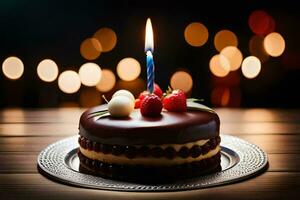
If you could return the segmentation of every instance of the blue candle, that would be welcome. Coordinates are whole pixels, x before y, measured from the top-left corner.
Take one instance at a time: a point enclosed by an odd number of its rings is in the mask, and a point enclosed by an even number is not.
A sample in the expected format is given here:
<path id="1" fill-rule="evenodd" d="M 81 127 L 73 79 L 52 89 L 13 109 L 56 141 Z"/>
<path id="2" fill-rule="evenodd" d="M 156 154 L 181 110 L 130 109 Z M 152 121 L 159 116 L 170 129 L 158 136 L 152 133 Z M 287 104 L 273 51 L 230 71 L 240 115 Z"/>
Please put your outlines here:
<path id="1" fill-rule="evenodd" d="M 147 65 L 147 88 L 150 93 L 153 93 L 154 89 L 154 63 L 153 56 L 152 54 L 154 50 L 153 33 L 151 21 L 148 17 L 146 24 L 146 34 L 145 39 L 146 37 L 145 44 L 146 59 Z"/>
<path id="2" fill-rule="evenodd" d="M 147 66 L 147 88 L 150 93 L 153 93 L 154 89 L 154 65 L 153 56 L 151 51 L 147 51 L 146 55 L 147 57 L 146 56 Z"/>

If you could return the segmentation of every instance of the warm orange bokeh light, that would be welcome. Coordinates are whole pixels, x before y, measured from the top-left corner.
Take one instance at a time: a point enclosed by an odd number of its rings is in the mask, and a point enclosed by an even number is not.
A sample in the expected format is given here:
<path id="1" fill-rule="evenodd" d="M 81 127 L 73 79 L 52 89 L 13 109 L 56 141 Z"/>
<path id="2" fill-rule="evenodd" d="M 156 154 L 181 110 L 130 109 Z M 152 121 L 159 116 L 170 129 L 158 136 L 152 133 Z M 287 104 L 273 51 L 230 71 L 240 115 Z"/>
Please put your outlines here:
<path id="1" fill-rule="evenodd" d="M 141 72 L 141 68 L 140 64 L 136 59 L 128 57 L 129 58 L 125 58 L 120 61 L 117 66 L 117 73 L 118 75 L 122 80 L 129 81 L 135 80 L 139 76 Z"/>
<path id="2" fill-rule="evenodd" d="M 251 54 L 251 55 L 255 56 L 263 63 L 267 61 L 269 57 L 269 56 L 265 50 L 263 44 L 264 38 L 263 36 L 255 35 L 253 36 L 252 36 L 249 42 L 249 50 Z"/>
<path id="3" fill-rule="evenodd" d="M 215 35 L 214 39 L 214 43 L 215 47 L 219 52 L 224 48 L 228 46 L 233 46 L 237 47 L 238 45 L 238 41 L 237 37 L 232 31 L 228 30 L 221 30 Z"/>
<path id="4" fill-rule="evenodd" d="M 221 85 L 217 85 L 219 86 L 214 87 L 211 94 L 211 102 L 213 106 L 220 106 L 224 107 L 228 106 L 232 107 L 236 107 L 240 106 L 241 97 L 240 90 L 240 89 L 235 87 L 231 88 L 226 86 Z"/>
<path id="5" fill-rule="evenodd" d="M 94 35 L 93 37 L 97 39 L 100 43 L 102 47 L 102 52 L 106 52 L 110 51 L 116 46 L 117 40 L 117 36 L 115 32 L 110 28 L 104 27 L 105 28 L 100 28 Z"/>
<path id="6" fill-rule="evenodd" d="M 10 79 L 14 80 L 19 79 L 22 75 L 24 71 L 24 67 L 23 62 L 18 58 L 13 56 L 5 59 L 2 65 L 2 70 L 5 76 Z"/>
<path id="7" fill-rule="evenodd" d="M 193 84 L 193 80 L 190 74 L 184 71 L 176 71 L 172 76 L 170 82 L 171 87 L 174 89 L 180 89 L 187 93 L 188 92 L 192 89 Z"/>
<path id="8" fill-rule="evenodd" d="M 111 70 L 107 69 L 103 69 L 102 72 L 102 76 L 100 80 L 97 84 L 96 87 L 99 91 L 103 92 L 107 92 L 114 88 L 116 82 L 116 78 L 114 74 Z"/>
<path id="9" fill-rule="evenodd" d="M 85 40 L 81 43 L 80 50 L 81 56 L 88 60 L 94 60 L 100 56 L 102 49 L 101 43 L 95 38 L 89 38 Z"/>
<path id="10" fill-rule="evenodd" d="M 79 75 L 74 71 L 69 70 L 62 72 L 59 76 L 58 81 L 58 85 L 61 91 L 62 91 L 69 94 L 77 92 L 80 89 L 81 83 Z"/>
<path id="11" fill-rule="evenodd" d="M 277 57 L 279 56 L 284 52 L 285 48 L 285 42 L 284 38 L 278 33 L 274 32 L 267 35 L 264 40 L 264 47 L 266 51 L 270 56 Z"/>
<path id="12" fill-rule="evenodd" d="M 52 82 L 57 78 L 58 74 L 58 67 L 56 63 L 53 60 L 49 59 L 43 59 L 38 65 L 37 69 L 37 73 L 40 79 L 46 82 Z"/>
<path id="13" fill-rule="evenodd" d="M 91 87 L 92 86 L 96 86 L 96 84 L 100 81 L 102 73 L 101 69 L 96 63 L 92 63 L 90 62 L 82 65 L 79 70 L 79 75 L 81 82 L 83 85 Z"/>
<path id="14" fill-rule="evenodd" d="M 201 23 L 197 22 L 193 22 L 186 27 L 184 33 L 184 37 L 187 43 L 191 45 L 192 46 L 199 47 L 203 45 L 207 42 L 209 35 L 208 29 Z"/>
<path id="15" fill-rule="evenodd" d="M 257 57 L 253 56 L 248 56 L 243 60 L 242 67 L 242 72 L 245 77 L 251 79 L 256 77 L 259 73 L 261 69 L 261 63 L 259 59 Z"/>
<path id="16" fill-rule="evenodd" d="M 211 101 L 214 106 L 221 106 L 223 107 L 228 106 L 230 99 L 230 92 L 229 88 L 220 86 L 219 87 L 215 87 L 212 91 L 211 96 Z"/>
<path id="17" fill-rule="evenodd" d="M 234 46 L 228 46 L 223 49 L 222 50 L 220 54 L 226 57 L 229 62 L 230 67 L 230 71 L 234 71 L 238 69 L 241 65 L 243 58 L 241 51 L 236 47 Z"/>
<path id="18" fill-rule="evenodd" d="M 219 54 L 212 57 L 209 63 L 210 70 L 212 73 L 213 74 L 218 77 L 224 77 L 229 74 L 230 70 L 230 64 L 227 58 L 221 54 Z"/>
<path id="19" fill-rule="evenodd" d="M 80 95 L 79 100 L 80 106 L 85 107 L 91 107 L 99 105 L 102 103 L 102 98 L 100 93 L 94 88 L 85 88 L 84 90 L 80 92 Z"/>
<path id="20" fill-rule="evenodd" d="M 227 106 L 229 104 L 230 96 L 230 92 L 229 88 L 226 88 L 223 93 L 221 99 L 221 106 Z"/>

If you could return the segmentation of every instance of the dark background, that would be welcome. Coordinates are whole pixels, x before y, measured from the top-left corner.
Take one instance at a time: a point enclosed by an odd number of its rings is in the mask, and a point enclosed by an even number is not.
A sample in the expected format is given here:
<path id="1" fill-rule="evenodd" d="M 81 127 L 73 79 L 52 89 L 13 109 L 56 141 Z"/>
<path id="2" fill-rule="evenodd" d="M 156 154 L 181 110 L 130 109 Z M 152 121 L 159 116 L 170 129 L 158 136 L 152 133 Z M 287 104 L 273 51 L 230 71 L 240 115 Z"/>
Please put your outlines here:
<path id="1" fill-rule="evenodd" d="M 147 17 L 151 17 L 154 30 L 155 43 L 156 81 L 162 88 L 166 88 L 172 75 L 177 69 L 182 67 L 187 68 L 194 81 L 192 96 L 205 99 L 205 104 L 211 105 L 211 92 L 216 83 L 223 85 L 231 85 L 231 78 L 215 78 L 209 70 L 209 59 L 217 53 L 213 44 L 213 37 L 220 29 L 228 29 L 232 31 L 238 36 L 240 48 L 244 56 L 249 56 L 248 43 L 253 34 L 248 25 L 248 18 L 252 11 L 259 9 L 266 11 L 276 20 L 276 31 L 285 37 L 286 49 L 282 56 L 275 58 L 270 58 L 267 62 L 262 64 L 262 72 L 254 79 L 247 79 L 238 71 L 238 82 L 233 86 L 240 92 L 240 102 L 227 105 L 235 107 L 282 107 L 287 108 L 300 106 L 299 84 L 300 80 L 300 47 L 299 7 L 296 1 L 287 0 L 278 2 L 249 0 L 243 1 L 182 1 L 178 3 L 174 1 L 107 1 L 100 0 L 94 1 L 51 1 L 1 0 L 0 5 L 0 63 L 8 56 L 14 55 L 22 59 L 25 68 L 23 76 L 19 79 L 14 81 L 7 79 L 1 71 L 0 78 L 0 107 L 53 107 L 60 106 L 62 102 L 78 102 L 80 91 L 86 89 L 83 85 L 78 93 L 68 95 L 60 91 L 57 85 L 57 81 L 50 83 L 42 82 L 36 74 L 36 67 L 43 58 L 51 58 L 58 64 L 60 72 L 69 69 L 78 70 L 81 65 L 87 61 L 80 55 L 79 46 L 84 39 L 91 36 L 95 31 L 102 27 L 110 27 L 117 33 L 118 39 L 117 45 L 110 53 L 104 53 L 94 62 L 114 71 L 119 60 L 125 57 L 134 57 L 141 63 L 142 69 L 141 78 L 145 79 L 146 75 L 144 47 L 144 30 Z M 199 21 L 206 25 L 210 33 L 208 42 L 200 48 L 191 47 L 184 41 L 183 32 L 188 23 Z"/>

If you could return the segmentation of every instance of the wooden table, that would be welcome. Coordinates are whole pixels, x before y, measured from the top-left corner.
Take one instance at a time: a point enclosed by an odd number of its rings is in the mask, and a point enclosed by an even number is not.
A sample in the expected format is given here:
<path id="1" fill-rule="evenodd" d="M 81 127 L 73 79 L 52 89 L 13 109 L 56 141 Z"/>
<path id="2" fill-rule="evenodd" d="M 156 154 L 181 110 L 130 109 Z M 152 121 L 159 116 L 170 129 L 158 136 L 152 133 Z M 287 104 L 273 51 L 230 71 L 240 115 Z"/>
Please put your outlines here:
<path id="1" fill-rule="evenodd" d="M 78 199 L 82 200 L 89 199 L 95 199 L 99 200 L 106 199 L 214 199 L 219 200 L 232 199 L 285 199 L 300 196 L 300 110 L 260 109 L 217 109 L 221 119 L 221 133 L 234 135 L 249 141 L 258 145 L 268 153 L 269 159 L 269 168 L 266 172 L 259 176 L 242 182 L 224 186 L 205 189 L 181 192 L 147 193 L 121 192 L 116 192 L 79 188 L 65 185 L 49 180 L 37 172 L 36 162 L 38 153 L 49 144 L 68 136 L 77 135 L 77 130 L 78 120 L 83 110 L 78 108 L 63 108 L 59 109 L 47 109 L 33 110 L 9 109 L 0 111 L 0 199 L 6 200 L 11 199 Z"/>

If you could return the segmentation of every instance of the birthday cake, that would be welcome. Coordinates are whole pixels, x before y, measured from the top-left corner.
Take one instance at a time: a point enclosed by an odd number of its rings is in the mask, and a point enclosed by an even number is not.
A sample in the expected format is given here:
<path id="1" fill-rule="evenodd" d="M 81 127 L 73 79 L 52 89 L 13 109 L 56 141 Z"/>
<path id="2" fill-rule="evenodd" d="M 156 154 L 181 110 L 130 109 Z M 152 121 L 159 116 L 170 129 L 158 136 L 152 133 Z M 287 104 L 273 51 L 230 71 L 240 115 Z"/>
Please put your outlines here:
<path id="1" fill-rule="evenodd" d="M 107 178 L 131 181 L 144 181 L 146 182 L 176 180 L 184 178 L 188 178 L 220 171 L 220 142 L 219 129 L 220 123 L 218 115 L 210 108 L 186 99 L 183 92 L 177 90 L 162 98 L 162 92 L 156 89 L 152 95 L 146 92 L 140 95 L 139 99 L 135 100 L 130 92 L 123 90 L 116 92 L 108 104 L 94 107 L 84 112 L 80 118 L 79 129 L 79 149 L 78 154 L 80 161 L 80 167 L 81 171 L 87 172 Z"/>

